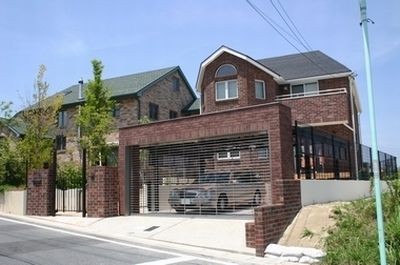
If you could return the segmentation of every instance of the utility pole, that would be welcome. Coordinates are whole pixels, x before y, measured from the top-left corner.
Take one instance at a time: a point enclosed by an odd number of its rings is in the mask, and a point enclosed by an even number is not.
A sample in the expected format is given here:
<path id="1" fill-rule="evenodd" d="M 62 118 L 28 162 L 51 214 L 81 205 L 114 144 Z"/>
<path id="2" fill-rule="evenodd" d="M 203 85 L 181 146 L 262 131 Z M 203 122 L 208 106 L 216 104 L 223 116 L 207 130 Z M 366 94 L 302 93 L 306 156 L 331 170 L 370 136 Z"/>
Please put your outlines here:
<path id="1" fill-rule="evenodd" d="M 372 147 L 372 161 L 374 181 L 374 186 L 376 203 L 377 221 L 377 225 L 379 241 L 380 265 L 386 265 L 386 256 L 385 247 L 384 228 L 381 195 L 380 175 L 379 168 L 376 131 L 375 112 L 373 92 L 372 81 L 370 54 L 368 32 L 368 22 L 372 22 L 367 16 L 367 9 L 366 0 L 359 0 L 360 10 L 361 16 L 361 20 L 360 24 L 362 28 L 364 49 L 365 59 L 365 65 L 367 82 L 369 115 L 371 135 Z"/>

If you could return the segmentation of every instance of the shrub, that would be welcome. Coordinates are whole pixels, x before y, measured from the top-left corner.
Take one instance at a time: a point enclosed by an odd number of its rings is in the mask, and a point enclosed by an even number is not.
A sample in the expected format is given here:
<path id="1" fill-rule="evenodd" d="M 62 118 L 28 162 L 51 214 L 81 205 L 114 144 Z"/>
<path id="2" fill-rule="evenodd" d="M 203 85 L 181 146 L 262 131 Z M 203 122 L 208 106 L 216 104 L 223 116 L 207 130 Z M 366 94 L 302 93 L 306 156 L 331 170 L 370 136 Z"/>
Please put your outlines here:
<path id="1" fill-rule="evenodd" d="M 327 254 L 322 264 L 341 264 L 361 264 L 370 265 L 380 263 L 377 228 L 376 223 L 376 208 L 374 199 L 365 199 L 352 202 L 352 203 L 336 208 L 333 213 L 333 217 L 336 221 L 336 226 L 329 231 L 329 235 L 325 242 Z M 389 192 L 385 193 L 382 198 L 384 212 L 385 232 L 385 238 L 388 264 L 395 265 L 400 265 L 400 179 L 397 177 L 388 182 Z"/>
<path id="2" fill-rule="evenodd" d="M 11 186 L 15 186 L 17 187 L 25 184 L 25 164 L 18 154 L 12 143 L 10 139 L 6 138 L 7 139 L 0 139 L 0 185 Z"/>
<path id="3" fill-rule="evenodd" d="M 82 178 L 82 174 L 80 166 L 74 163 L 65 163 L 60 165 L 59 165 L 57 170 L 56 185 L 57 188 L 63 190 L 78 188 L 81 188 L 83 183 Z"/>

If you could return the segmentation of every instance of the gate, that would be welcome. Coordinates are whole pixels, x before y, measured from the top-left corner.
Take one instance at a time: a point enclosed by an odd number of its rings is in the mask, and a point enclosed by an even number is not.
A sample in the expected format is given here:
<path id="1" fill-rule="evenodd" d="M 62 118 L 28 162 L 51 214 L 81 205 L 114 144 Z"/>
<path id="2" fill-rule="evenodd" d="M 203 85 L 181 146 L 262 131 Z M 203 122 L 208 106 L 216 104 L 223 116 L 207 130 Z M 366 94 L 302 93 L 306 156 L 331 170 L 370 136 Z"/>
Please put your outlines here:
<path id="1" fill-rule="evenodd" d="M 78 166 L 71 164 L 66 164 L 59 167 L 57 171 L 56 180 L 55 205 L 55 212 L 82 212 L 83 206 L 83 200 L 82 179 L 81 170 Z"/>
<path id="2" fill-rule="evenodd" d="M 140 147 L 139 155 L 140 163 L 139 178 L 129 184 L 130 201 L 139 199 L 140 213 L 160 213 L 205 215 L 248 215 L 253 214 L 253 208 L 259 204 L 271 204 L 271 166 L 269 144 L 269 137 L 266 131 L 258 134 L 250 135 L 233 136 L 215 139 L 202 139 L 197 141 Z M 135 212 L 132 207 L 129 212 Z M 138 193 L 137 197 L 132 194 Z"/>

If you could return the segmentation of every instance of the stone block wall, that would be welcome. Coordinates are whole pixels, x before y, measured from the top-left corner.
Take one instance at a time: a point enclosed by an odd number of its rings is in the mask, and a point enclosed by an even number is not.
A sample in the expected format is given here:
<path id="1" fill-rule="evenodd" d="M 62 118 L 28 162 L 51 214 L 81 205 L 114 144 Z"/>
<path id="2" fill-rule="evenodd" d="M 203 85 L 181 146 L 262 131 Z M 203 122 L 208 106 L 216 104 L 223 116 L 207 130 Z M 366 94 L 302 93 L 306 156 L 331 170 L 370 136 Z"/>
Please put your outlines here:
<path id="1" fill-rule="evenodd" d="M 118 193 L 118 186 L 117 167 L 105 167 L 97 166 L 89 169 L 89 173 L 87 179 L 87 192 L 86 196 L 87 200 L 87 217 L 105 217 L 116 216 L 119 214 Z"/>
<path id="2" fill-rule="evenodd" d="M 26 213 L 27 215 L 46 216 L 55 216 L 55 172 L 50 169 L 39 169 L 37 170 L 32 170 L 28 175 L 27 200 L 27 206 Z"/>

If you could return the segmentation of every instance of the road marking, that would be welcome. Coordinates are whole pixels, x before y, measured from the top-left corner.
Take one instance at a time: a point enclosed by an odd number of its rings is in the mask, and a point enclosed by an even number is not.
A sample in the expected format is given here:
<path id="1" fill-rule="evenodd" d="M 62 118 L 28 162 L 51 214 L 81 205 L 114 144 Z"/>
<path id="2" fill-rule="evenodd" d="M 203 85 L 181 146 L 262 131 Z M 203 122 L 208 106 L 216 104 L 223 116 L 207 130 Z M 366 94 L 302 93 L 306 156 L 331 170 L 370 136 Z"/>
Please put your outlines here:
<path id="1" fill-rule="evenodd" d="M 224 262 L 206 258 L 202 258 L 194 256 L 189 255 L 185 255 L 178 253 L 170 251 L 154 249 L 147 247 L 131 244 L 133 243 L 126 243 L 113 240 L 90 235 L 82 234 L 75 232 L 68 231 L 56 228 L 48 227 L 42 225 L 30 223 L 18 220 L 11 219 L 0 217 L 0 220 L 11 222 L 39 228 L 47 230 L 66 234 L 85 238 L 118 245 L 133 248 L 164 254 L 176 256 L 180 258 L 186 258 L 189 260 L 200 260 L 212 263 L 226 265 L 237 265 L 236 263 Z M 170 263 L 158 263 L 161 264 L 172 264 Z M 157 262 L 153 264 L 158 264 Z"/>
<path id="2" fill-rule="evenodd" d="M 137 264 L 138 265 L 165 265 L 177 263 L 184 262 L 192 260 L 195 260 L 191 257 L 179 257 L 177 258 L 173 258 L 161 260 L 156 261 L 148 262 Z"/>

